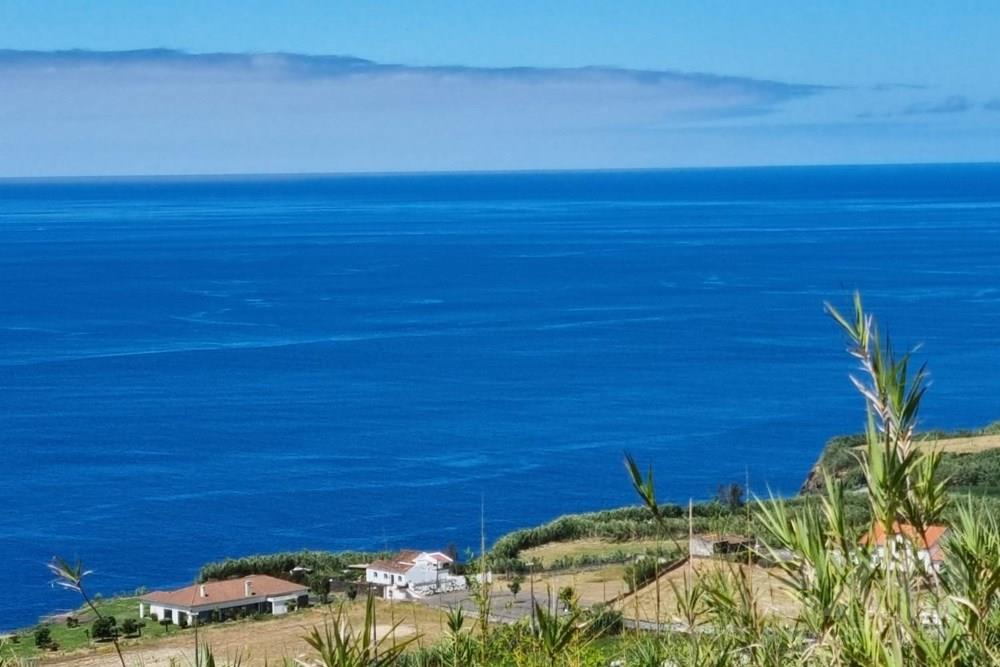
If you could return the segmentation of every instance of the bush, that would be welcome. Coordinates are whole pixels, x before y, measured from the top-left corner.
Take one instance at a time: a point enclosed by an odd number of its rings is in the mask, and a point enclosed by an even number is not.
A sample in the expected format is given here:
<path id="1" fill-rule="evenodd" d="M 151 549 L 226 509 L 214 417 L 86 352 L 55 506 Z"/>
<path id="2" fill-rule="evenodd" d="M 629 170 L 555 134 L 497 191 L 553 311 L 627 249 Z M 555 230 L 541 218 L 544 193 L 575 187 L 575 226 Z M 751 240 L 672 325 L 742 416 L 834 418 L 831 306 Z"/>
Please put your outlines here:
<path id="1" fill-rule="evenodd" d="M 178 627 L 182 629 L 187 628 L 189 624 L 189 622 L 186 614 L 179 616 Z"/>
<path id="2" fill-rule="evenodd" d="M 663 559 L 653 556 L 642 557 L 632 564 L 626 566 L 623 576 L 628 592 L 639 589 L 656 578 L 658 571 L 661 572 L 671 569 L 677 565 L 683 559 L 676 559 L 665 562 L 659 562 Z"/>
<path id="3" fill-rule="evenodd" d="M 47 627 L 43 626 L 35 629 L 34 636 L 35 646 L 41 648 L 49 648 L 53 643 L 51 636 L 51 630 Z"/>
<path id="4" fill-rule="evenodd" d="M 141 634 L 141 628 L 142 626 L 137 619 L 127 618 L 123 620 L 121 627 L 121 631 L 124 636 L 129 637 L 137 636 Z"/>
<path id="5" fill-rule="evenodd" d="M 391 552 L 335 552 L 303 550 L 296 552 L 287 552 L 254 555 L 205 564 L 199 571 L 198 581 L 231 579 L 256 574 L 263 574 L 286 579 L 295 567 L 304 567 L 310 569 L 316 575 L 336 576 L 349 566 L 391 556 Z"/>
<path id="6" fill-rule="evenodd" d="M 598 636 L 613 636 L 621 634 L 624 627 L 624 616 L 622 611 L 614 609 L 604 604 L 596 604 L 587 613 L 591 631 Z"/>
<path id="7" fill-rule="evenodd" d="M 93 623 L 90 630 L 92 638 L 98 641 L 106 641 L 114 639 L 117 635 L 117 622 L 114 616 L 107 616 L 96 619 Z"/>
<path id="8" fill-rule="evenodd" d="M 942 478 L 948 478 L 950 486 L 968 488 L 974 488 L 978 487 L 992 489 L 1000 487 L 1000 449 L 995 449 L 969 454 L 946 454 L 942 457 L 942 461 L 939 472 Z"/>
<path id="9" fill-rule="evenodd" d="M 66 620 L 66 626 L 69 628 L 74 628 L 79 626 L 79 619 L 74 616 L 67 616 L 65 620 Z"/>

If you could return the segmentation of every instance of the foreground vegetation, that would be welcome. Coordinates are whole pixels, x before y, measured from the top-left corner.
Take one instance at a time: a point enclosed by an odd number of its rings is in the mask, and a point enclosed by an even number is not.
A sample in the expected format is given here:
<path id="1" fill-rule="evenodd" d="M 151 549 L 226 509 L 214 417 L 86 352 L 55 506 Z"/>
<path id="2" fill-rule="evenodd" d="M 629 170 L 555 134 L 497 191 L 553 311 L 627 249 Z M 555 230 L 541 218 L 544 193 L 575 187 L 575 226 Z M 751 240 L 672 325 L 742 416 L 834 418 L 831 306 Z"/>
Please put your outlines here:
<path id="1" fill-rule="evenodd" d="M 843 480 L 823 470 L 822 494 L 795 507 L 781 500 L 754 503 L 755 523 L 762 528 L 760 554 L 768 557 L 797 604 L 790 616 L 764 613 L 753 579 L 738 565 L 671 585 L 674 597 L 671 632 L 655 632 L 619 642 L 615 649 L 623 665 L 813 665 L 817 666 L 1000 665 L 1000 527 L 994 514 L 984 511 L 980 500 L 950 500 L 941 450 L 919 445 L 914 432 L 926 386 L 923 369 L 911 374 L 909 354 L 897 356 L 857 298 L 852 318 L 829 310 L 848 337 L 852 354 L 863 373 L 852 380 L 864 399 L 868 419 L 864 439 L 853 452 L 862 476 L 863 494 L 855 494 L 867 505 L 868 525 L 893 536 L 898 524 L 912 525 L 916 539 L 888 540 L 882 553 L 859 538 L 867 531 L 848 518 L 849 495 Z M 604 664 L 607 656 L 595 641 L 595 618 L 575 609 L 561 618 L 540 608 L 531 622 L 461 640 L 456 632 L 454 644 L 399 660 L 398 664 L 429 665 L 471 664 L 524 666 Z M 673 509 L 657 503 L 652 468 L 645 477 L 630 459 L 628 472 L 649 516 L 654 537 L 669 532 Z M 952 517 L 939 568 L 921 566 L 918 554 L 929 528 Z M 541 535 L 529 531 L 511 540 L 511 549 L 499 555 L 511 557 Z M 472 660 L 457 655 L 460 642 L 473 642 Z M 656 582 L 657 620 L 661 600 Z"/>

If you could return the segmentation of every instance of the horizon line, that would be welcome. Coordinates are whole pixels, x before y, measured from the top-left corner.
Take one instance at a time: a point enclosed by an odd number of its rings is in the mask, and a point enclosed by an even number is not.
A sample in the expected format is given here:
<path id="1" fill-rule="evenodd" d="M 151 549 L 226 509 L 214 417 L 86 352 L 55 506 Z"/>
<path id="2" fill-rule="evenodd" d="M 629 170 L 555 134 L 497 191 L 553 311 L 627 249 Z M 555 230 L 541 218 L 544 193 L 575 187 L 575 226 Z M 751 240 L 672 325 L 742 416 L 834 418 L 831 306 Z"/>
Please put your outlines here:
<path id="1" fill-rule="evenodd" d="M 214 180 L 244 180 L 328 178 L 424 176 L 526 175 L 535 174 L 674 172 L 789 169 L 807 169 L 869 167 L 967 166 L 1000 166 L 1000 160 L 966 161 L 932 161 L 895 162 L 850 162 L 759 164 L 703 166 L 625 167 L 609 167 L 513 169 L 369 170 L 280 172 L 242 172 L 143 174 L 50 175 L 28 176 L 10 176 L 0 175 L 0 183 L 21 182 L 155 181 Z"/>

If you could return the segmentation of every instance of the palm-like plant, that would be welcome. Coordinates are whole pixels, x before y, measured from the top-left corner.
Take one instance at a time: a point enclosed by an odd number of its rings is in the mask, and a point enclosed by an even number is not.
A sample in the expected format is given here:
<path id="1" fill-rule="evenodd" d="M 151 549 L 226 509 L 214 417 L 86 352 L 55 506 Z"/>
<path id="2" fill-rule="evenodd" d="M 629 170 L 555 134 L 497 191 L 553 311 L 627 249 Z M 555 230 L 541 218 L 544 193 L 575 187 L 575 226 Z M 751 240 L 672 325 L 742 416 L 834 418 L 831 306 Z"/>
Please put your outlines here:
<path id="1" fill-rule="evenodd" d="M 338 609 L 331 622 L 327 622 L 321 630 L 315 626 L 304 639 L 316 653 L 316 660 L 302 662 L 309 667 L 386 667 L 393 665 L 406 648 L 416 637 L 412 637 L 401 641 L 394 641 L 394 636 L 401 621 L 392 626 L 380 637 L 376 636 L 374 597 L 369 593 L 366 602 L 364 621 L 360 629 L 355 631 L 343 607 Z"/>
<path id="2" fill-rule="evenodd" d="M 657 630 L 659 630 L 661 619 L 660 568 L 661 537 L 664 527 L 664 515 L 662 509 L 656 499 L 653 466 L 649 467 L 644 478 L 637 463 L 630 453 L 625 452 L 625 466 L 630 478 L 634 490 L 649 511 L 656 524 L 656 553 L 654 557 L 655 618 Z M 638 589 L 635 594 L 638 600 Z M 639 618 L 637 616 L 636 621 L 638 625 Z"/>
<path id="3" fill-rule="evenodd" d="M 51 584 L 75 592 L 80 595 L 84 602 L 99 620 L 104 618 L 98 607 L 94 604 L 84 585 L 84 579 L 94 572 L 84 568 L 82 562 L 78 560 L 72 564 L 60 557 L 56 556 L 46 565 L 55 578 Z M 126 667 L 116 633 L 111 636 L 113 644 L 122 667 Z"/>
<path id="4" fill-rule="evenodd" d="M 535 635 L 539 645 L 550 665 L 555 665 L 558 657 L 566 653 L 575 640 L 587 631 L 590 622 L 581 620 L 582 612 L 578 607 L 571 607 L 570 612 L 562 616 L 549 611 L 535 602 L 535 610 L 537 621 Z"/>

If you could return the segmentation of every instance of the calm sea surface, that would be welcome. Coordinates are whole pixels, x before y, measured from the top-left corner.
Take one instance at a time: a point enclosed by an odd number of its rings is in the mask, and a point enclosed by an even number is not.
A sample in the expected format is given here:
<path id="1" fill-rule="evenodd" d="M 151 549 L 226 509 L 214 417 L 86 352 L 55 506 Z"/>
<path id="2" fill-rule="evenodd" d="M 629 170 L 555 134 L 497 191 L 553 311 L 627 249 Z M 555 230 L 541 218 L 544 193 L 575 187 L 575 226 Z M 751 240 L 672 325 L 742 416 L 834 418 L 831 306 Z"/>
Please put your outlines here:
<path id="1" fill-rule="evenodd" d="M 54 553 L 86 561 L 101 592 L 187 584 L 204 561 L 255 552 L 304 548 L 462 547 L 476 544 L 482 498 L 490 537 L 564 513 L 632 503 L 621 463 L 623 449 L 656 464 L 662 495 L 673 500 L 711 496 L 719 483 L 750 478 L 754 492 L 794 493 L 827 437 L 859 428 L 863 407 L 848 385 L 843 341 L 821 307 L 825 299 L 847 307 L 851 289 L 860 289 L 902 346 L 918 343 L 935 379 L 922 416 L 926 427 L 975 427 L 1000 417 L 1000 166 L 930 166 L 601 173 L 0 183 L 0 611 L 0 628 L 32 623 L 40 613 L 73 605 L 73 598 L 50 587 L 44 564 Z"/>

